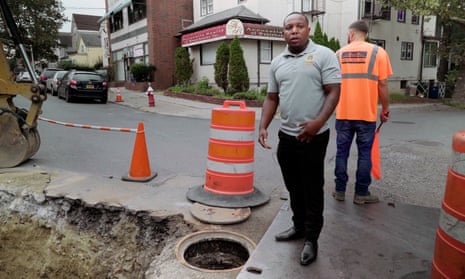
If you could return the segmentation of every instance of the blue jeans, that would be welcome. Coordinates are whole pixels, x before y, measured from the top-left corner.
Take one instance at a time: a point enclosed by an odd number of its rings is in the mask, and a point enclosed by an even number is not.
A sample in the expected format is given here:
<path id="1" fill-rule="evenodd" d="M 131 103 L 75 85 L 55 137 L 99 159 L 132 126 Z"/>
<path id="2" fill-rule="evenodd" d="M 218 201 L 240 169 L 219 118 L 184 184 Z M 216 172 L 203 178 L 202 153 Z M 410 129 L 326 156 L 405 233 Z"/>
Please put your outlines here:
<path id="1" fill-rule="evenodd" d="M 335 126 L 337 134 L 336 142 L 337 146 L 337 149 L 335 165 L 335 184 L 336 191 L 345 192 L 348 180 L 347 167 L 351 145 L 354 137 L 356 134 L 356 142 L 358 151 L 357 168 L 356 172 L 355 191 L 357 195 L 368 195 L 368 188 L 371 183 L 371 170 L 372 166 L 371 157 L 371 153 L 376 126 L 376 122 L 372 122 L 353 120 L 336 120 Z"/>

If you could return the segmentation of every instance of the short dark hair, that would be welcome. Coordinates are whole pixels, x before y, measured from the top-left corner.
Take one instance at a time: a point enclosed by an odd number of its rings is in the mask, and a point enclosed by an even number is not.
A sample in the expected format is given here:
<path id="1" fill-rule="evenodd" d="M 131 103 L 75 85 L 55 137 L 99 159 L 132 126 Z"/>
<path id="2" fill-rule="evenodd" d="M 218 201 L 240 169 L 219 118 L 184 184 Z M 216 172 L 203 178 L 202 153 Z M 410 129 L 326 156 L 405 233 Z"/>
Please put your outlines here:
<path id="1" fill-rule="evenodd" d="M 309 25 L 309 21 L 306 15 L 301 12 L 294 11 L 290 13 L 284 18 L 283 25 L 287 24 L 285 23 L 288 17 L 292 15 L 300 15 L 304 17 L 307 24 L 308 25 Z"/>
<path id="2" fill-rule="evenodd" d="M 368 24 L 364 21 L 363 20 L 359 20 L 354 22 L 349 26 L 349 29 L 353 29 L 364 33 L 367 34 L 369 30 Z"/>

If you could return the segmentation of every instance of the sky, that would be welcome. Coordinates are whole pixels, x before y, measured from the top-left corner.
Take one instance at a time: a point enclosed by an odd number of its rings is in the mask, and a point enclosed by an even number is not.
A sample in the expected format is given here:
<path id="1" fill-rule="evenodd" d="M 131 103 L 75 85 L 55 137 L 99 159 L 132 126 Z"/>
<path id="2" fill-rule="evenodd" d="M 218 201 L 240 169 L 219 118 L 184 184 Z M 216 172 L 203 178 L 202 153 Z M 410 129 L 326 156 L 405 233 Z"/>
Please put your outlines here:
<path id="1" fill-rule="evenodd" d="M 65 15 L 70 21 L 65 23 L 59 31 L 62 32 L 71 32 L 71 24 L 72 14 L 79 14 L 94 15 L 103 16 L 105 12 L 105 0 L 62 0 Z"/>

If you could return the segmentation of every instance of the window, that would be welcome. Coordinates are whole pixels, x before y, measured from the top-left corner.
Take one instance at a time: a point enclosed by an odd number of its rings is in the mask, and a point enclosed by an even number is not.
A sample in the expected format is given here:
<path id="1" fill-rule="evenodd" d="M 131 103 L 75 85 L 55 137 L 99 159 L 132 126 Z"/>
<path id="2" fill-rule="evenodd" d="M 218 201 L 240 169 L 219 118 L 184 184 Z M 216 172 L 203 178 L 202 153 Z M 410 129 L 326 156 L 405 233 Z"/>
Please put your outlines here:
<path id="1" fill-rule="evenodd" d="M 381 40 L 375 39 L 370 38 L 370 39 L 372 43 L 377 45 L 383 48 L 384 50 L 385 48 L 385 40 Z"/>
<path id="2" fill-rule="evenodd" d="M 270 41 L 260 41 L 260 63 L 266 64 L 271 63 L 272 57 L 272 42 Z"/>
<path id="3" fill-rule="evenodd" d="M 402 42 L 401 45 L 401 60 L 413 60 L 413 54 L 414 44 L 411 42 Z"/>
<path id="4" fill-rule="evenodd" d="M 304 12 L 308 12 L 312 10 L 311 5 L 311 0 L 302 0 L 302 11 Z"/>
<path id="5" fill-rule="evenodd" d="M 383 4 L 383 6 L 381 9 L 381 19 L 387 20 L 391 20 L 391 7 L 389 6 L 384 6 L 384 5 L 388 5 L 389 3 L 385 4 Z"/>
<path id="6" fill-rule="evenodd" d="M 112 33 L 119 30 L 123 28 L 123 14 L 121 10 L 117 12 L 110 17 L 110 32 Z"/>
<path id="7" fill-rule="evenodd" d="M 129 24 L 131 24 L 146 18 L 146 5 L 145 0 L 133 0 L 131 5 L 128 8 L 128 18 Z"/>
<path id="8" fill-rule="evenodd" d="M 400 83 L 400 88 L 402 89 L 406 89 L 407 87 L 407 80 L 401 80 Z"/>
<path id="9" fill-rule="evenodd" d="M 218 43 L 214 43 L 210 44 L 205 44 L 201 45 L 200 49 L 201 51 L 200 56 L 201 54 L 201 65 L 213 65 L 215 62 L 216 56 L 216 52 L 219 45 Z"/>
<path id="10" fill-rule="evenodd" d="M 412 15 L 411 22 L 411 23 L 415 25 L 419 25 L 420 21 L 420 17 L 417 15 Z"/>
<path id="11" fill-rule="evenodd" d="M 424 67 L 436 67 L 437 59 L 437 43 L 435 42 L 425 42 L 424 47 L 424 52 L 423 63 Z"/>
<path id="12" fill-rule="evenodd" d="M 397 21 L 400 22 L 405 23 L 406 19 L 405 21 L 405 12 L 406 14 L 405 10 L 398 10 L 397 13 Z"/>
<path id="13" fill-rule="evenodd" d="M 364 3 L 364 8 L 363 17 L 366 18 L 381 19 L 386 20 L 390 20 L 391 14 L 391 9 L 389 5 L 389 0 L 365 0 Z"/>
<path id="14" fill-rule="evenodd" d="M 364 16 L 367 17 L 371 17 L 372 9 L 373 2 L 370 0 L 366 0 L 364 4 Z"/>
<path id="15" fill-rule="evenodd" d="M 200 8 L 201 12 L 201 16 L 205 16 L 213 13 L 213 0 L 201 0 L 200 3 L 201 7 Z"/>

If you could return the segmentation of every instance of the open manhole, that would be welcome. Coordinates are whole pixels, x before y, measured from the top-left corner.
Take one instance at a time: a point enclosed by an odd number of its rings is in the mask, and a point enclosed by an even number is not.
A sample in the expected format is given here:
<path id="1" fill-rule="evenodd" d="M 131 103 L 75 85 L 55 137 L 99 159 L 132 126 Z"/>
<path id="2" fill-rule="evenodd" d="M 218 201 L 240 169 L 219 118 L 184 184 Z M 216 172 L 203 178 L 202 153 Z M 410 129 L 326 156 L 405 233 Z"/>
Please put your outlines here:
<path id="1" fill-rule="evenodd" d="M 186 236 L 177 243 L 176 250 L 176 256 L 181 263 L 193 269 L 208 272 L 228 272 L 240 269 L 247 261 L 252 252 L 255 248 L 255 243 L 244 235 L 232 232 L 211 230 L 213 231 L 200 231 Z"/>

